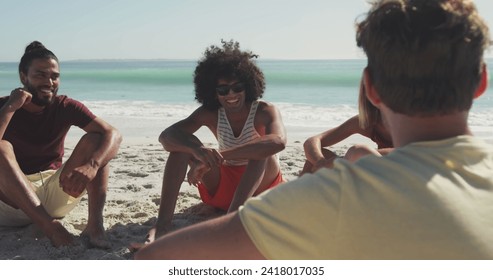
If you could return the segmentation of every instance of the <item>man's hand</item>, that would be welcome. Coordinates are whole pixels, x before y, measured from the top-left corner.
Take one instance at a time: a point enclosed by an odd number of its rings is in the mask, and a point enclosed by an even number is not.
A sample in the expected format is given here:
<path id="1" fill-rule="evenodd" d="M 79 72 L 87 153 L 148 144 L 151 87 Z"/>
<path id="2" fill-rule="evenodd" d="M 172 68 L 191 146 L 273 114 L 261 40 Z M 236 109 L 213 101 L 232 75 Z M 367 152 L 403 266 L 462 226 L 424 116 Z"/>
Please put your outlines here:
<path id="1" fill-rule="evenodd" d="M 190 170 L 187 175 L 188 183 L 197 187 L 202 180 L 202 178 L 208 171 L 212 169 L 212 167 L 219 166 L 224 160 L 222 156 L 217 150 L 210 148 L 201 147 L 193 153 L 194 158 L 190 165 Z"/>
<path id="2" fill-rule="evenodd" d="M 32 98 L 32 94 L 25 90 L 21 88 L 17 88 L 12 91 L 6 105 L 7 105 L 9 109 L 15 111 L 21 108 L 24 104 L 28 104 L 30 103 Z"/>
<path id="3" fill-rule="evenodd" d="M 194 158 L 204 164 L 206 168 L 211 169 L 212 167 L 219 166 L 224 160 L 222 155 L 216 150 L 211 148 L 201 147 L 199 148 L 194 150 L 193 155 Z"/>
<path id="4" fill-rule="evenodd" d="M 74 197 L 80 196 L 86 188 L 89 182 L 91 182 L 96 176 L 98 171 L 98 167 L 93 163 L 89 162 L 66 173 L 62 172 L 60 179 L 60 183 L 63 190 L 68 194 Z"/>
<path id="5" fill-rule="evenodd" d="M 197 161 L 193 161 L 190 165 L 190 169 L 187 175 L 187 179 L 189 184 L 198 187 L 198 184 L 202 182 L 202 179 L 205 174 L 211 169 L 201 162 Z"/>

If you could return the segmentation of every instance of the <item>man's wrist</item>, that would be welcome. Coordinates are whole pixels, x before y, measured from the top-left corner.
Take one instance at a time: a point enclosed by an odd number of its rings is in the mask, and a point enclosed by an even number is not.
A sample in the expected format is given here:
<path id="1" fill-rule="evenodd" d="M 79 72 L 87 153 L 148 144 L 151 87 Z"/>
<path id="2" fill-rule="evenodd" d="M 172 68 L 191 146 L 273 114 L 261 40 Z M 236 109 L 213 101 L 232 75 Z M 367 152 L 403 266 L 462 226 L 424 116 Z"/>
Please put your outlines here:
<path id="1" fill-rule="evenodd" d="M 18 110 L 11 104 L 8 104 L 8 103 L 4 105 L 0 110 L 0 112 L 4 114 L 4 115 L 13 114 Z"/>
<path id="2" fill-rule="evenodd" d="M 89 164 L 92 167 L 96 169 L 100 169 L 99 168 L 101 164 L 97 161 L 93 159 L 90 159 Z"/>

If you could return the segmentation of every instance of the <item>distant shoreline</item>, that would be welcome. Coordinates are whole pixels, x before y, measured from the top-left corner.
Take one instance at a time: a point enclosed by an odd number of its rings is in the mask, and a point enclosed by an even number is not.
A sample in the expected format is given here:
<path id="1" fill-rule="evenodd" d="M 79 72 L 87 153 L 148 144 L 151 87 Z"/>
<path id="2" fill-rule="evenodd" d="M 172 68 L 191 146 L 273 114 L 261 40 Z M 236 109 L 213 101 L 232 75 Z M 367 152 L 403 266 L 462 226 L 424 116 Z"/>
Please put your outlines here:
<path id="1" fill-rule="evenodd" d="M 78 59 L 73 59 L 61 60 L 60 63 L 83 62 L 127 62 L 125 61 L 132 62 L 141 61 L 145 62 L 148 61 L 172 61 L 195 62 L 200 58 L 198 57 L 196 58 L 126 58 L 116 59 L 100 58 Z M 259 62 L 266 61 L 298 61 L 302 62 L 311 61 L 365 61 L 367 58 L 312 58 L 314 59 L 306 58 L 308 59 L 296 58 L 292 59 L 288 58 L 260 58 L 256 60 Z M 493 55 L 485 57 L 486 62 L 489 64 L 493 64 Z M 14 64 L 18 65 L 19 61 L 0 61 L 0 64 L 4 63 L 7 64 Z"/>

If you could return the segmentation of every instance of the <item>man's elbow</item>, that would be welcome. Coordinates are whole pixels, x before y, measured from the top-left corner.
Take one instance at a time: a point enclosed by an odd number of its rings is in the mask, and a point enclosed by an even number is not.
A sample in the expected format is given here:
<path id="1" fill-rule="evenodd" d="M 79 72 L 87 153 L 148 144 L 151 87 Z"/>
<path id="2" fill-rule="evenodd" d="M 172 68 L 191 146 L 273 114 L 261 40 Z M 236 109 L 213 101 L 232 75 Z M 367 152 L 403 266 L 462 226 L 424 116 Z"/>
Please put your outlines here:
<path id="1" fill-rule="evenodd" d="M 276 154 L 277 153 L 283 151 L 286 147 L 287 140 L 286 137 L 276 136 L 273 142 L 275 147 L 274 149 Z"/>
<path id="2" fill-rule="evenodd" d="M 161 144 L 166 151 L 166 145 L 167 141 L 170 128 L 167 128 L 163 131 L 162 131 L 158 138 L 159 143 L 161 143 Z"/>
<path id="3" fill-rule="evenodd" d="M 112 128 L 110 131 L 110 133 L 112 136 L 115 147 L 119 148 L 123 140 L 123 137 L 119 130 L 115 128 Z"/>

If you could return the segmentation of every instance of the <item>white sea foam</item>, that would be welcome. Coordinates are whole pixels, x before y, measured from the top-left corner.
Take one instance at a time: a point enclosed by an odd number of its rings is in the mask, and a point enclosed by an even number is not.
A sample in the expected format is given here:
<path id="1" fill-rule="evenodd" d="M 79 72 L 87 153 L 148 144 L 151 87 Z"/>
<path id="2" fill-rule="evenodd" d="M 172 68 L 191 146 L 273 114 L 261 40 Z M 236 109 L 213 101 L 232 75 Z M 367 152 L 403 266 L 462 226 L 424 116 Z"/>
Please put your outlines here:
<path id="1" fill-rule="evenodd" d="M 150 101 L 92 101 L 84 102 L 95 114 L 102 117 L 135 118 L 143 120 L 153 120 L 182 119 L 188 116 L 192 112 L 200 106 L 196 103 L 182 104 L 167 104 L 157 103 Z M 357 108 L 345 105 L 329 107 L 283 103 L 274 103 L 281 113 L 285 125 L 317 127 L 330 125 L 339 123 L 352 116 L 357 114 Z"/>
<path id="2" fill-rule="evenodd" d="M 186 117 L 200 106 L 196 103 L 178 104 L 166 104 L 149 101 L 89 101 L 84 103 L 97 115 L 112 122 L 124 132 L 129 137 L 141 136 L 146 137 L 157 137 L 161 131 L 173 123 Z M 288 133 L 293 135 L 297 133 L 297 138 L 302 139 L 332 127 L 336 126 L 352 116 L 357 115 L 357 106 L 342 105 L 330 106 L 326 107 L 311 105 L 305 105 L 285 103 L 274 103 L 280 111 L 285 125 L 288 129 Z M 493 142 L 493 109 L 486 108 L 474 109 L 474 107 L 469 116 L 469 123 L 474 133 L 480 137 Z"/>

